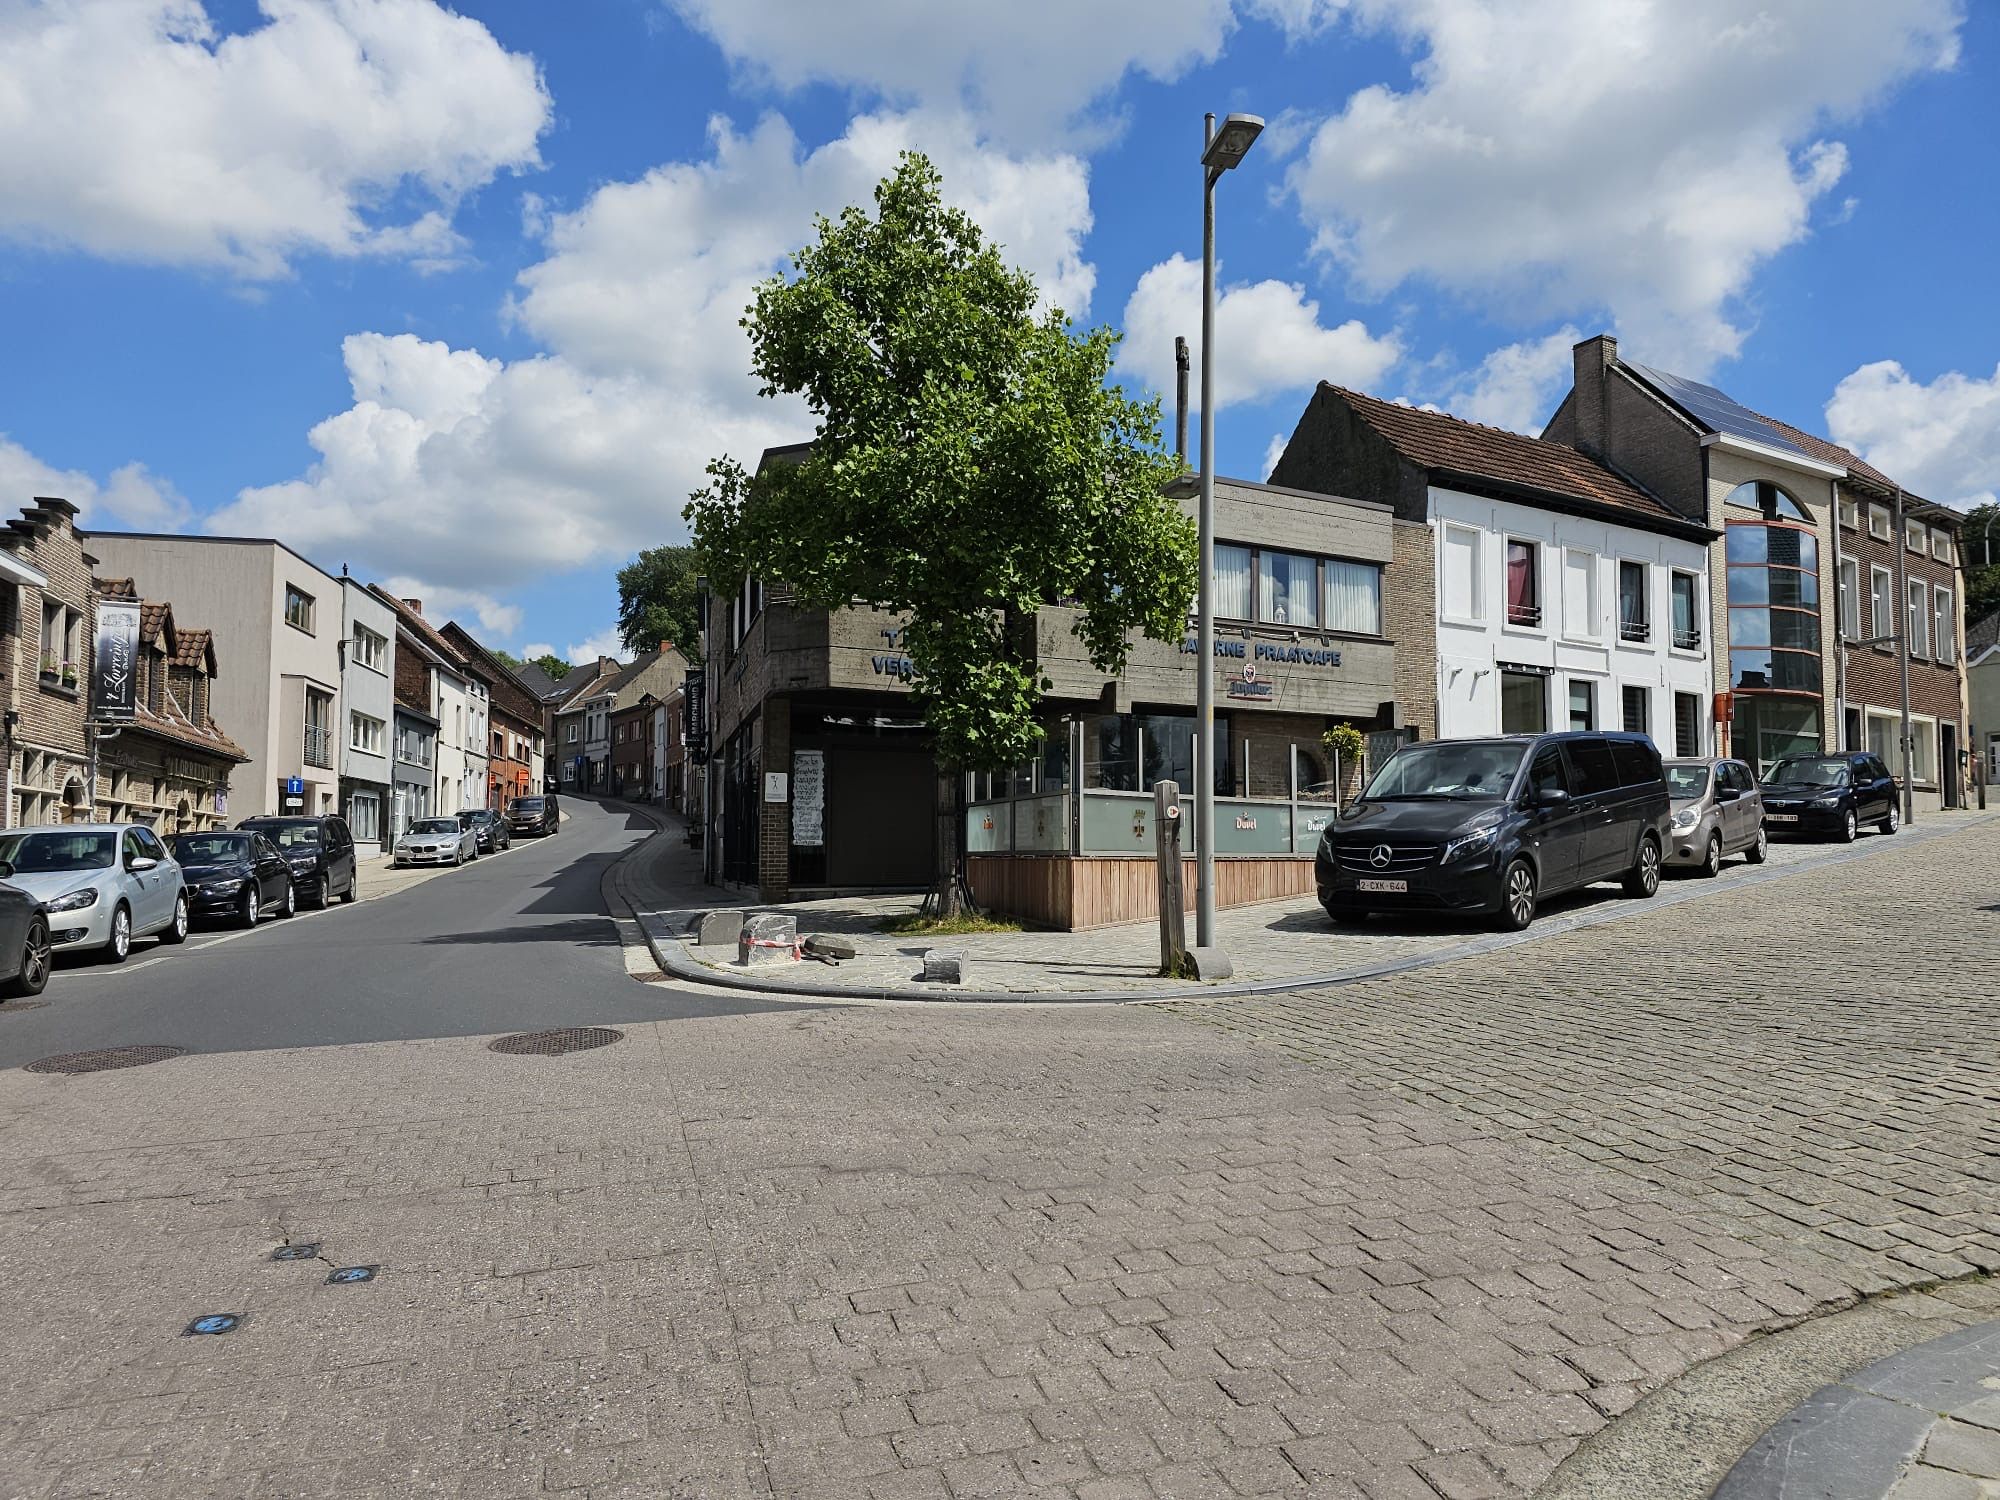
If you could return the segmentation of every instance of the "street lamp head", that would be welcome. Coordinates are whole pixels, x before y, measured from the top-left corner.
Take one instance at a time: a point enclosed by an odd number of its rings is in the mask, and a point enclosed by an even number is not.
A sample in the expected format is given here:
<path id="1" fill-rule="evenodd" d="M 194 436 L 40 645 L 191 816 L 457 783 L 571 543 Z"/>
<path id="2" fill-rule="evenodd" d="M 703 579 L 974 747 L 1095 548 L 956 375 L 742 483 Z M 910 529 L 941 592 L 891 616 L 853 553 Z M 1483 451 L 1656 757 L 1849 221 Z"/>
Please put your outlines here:
<path id="1" fill-rule="evenodd" d="M 1227 171 L 1238 165 L 1247 154 L 1264 127 L 1264 119 L 1255 115 L 1235 113 L 1226 117 L 1203 153 L 1202 164 L 1215 172 Z"/>

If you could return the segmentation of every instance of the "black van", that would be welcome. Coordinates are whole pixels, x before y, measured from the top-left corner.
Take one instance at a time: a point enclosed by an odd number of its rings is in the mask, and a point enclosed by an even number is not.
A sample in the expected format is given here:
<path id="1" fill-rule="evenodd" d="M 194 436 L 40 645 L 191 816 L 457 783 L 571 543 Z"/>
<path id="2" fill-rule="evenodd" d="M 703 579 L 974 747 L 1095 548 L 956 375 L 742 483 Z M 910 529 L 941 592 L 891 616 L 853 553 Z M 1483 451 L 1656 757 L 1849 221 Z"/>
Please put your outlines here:
<path id="1" fill-rule="evenodd" d="M 1490 913 L 1509 931 L 1529 926 L 1540 899 L 1603 879 L 1621 878 L 1629 896 L 1650 898 L 1657 890 L 1672 808 L 1659 754 L 1648 737 L 1622 733 L 1573 732 L 1529 736 L 1437 741 L 1407 746 L 1382 765 L 1360 797 L 1339 814 L 1322 835 L 1315 866 L 1319 901 L 1335 922 L 1352 926 L 1378 910 Z"/>
<path id="2" fill-rule="evenodd" d="M 354 842 L 345 820 L 336 816 L 261 816 L 240 821 L 238 829 L 259 833 L 275 845 L 288 866 L 300 898 L 312 905 L 325 908 L 336 894 L 343 903 L 352 903 L 358 898 L 358 869 Z"/>

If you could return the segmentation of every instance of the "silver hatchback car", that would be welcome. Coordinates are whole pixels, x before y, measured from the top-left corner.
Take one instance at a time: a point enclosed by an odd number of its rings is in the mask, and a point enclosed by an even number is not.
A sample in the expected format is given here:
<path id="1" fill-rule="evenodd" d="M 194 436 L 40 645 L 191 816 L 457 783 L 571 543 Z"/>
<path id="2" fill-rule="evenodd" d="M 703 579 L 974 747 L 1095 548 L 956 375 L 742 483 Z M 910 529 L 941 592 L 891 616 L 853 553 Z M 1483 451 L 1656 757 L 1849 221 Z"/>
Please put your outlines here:
<path id="1" fill-rule="evenodd" d="M 1733 759 L 1670 759 L 1663 763 L 1673 808 L 1665 863 L 1669 866 L 1698 868 L 1705 877 L 1718 874 L 1724 857 L 1740 852 L 1753 864 L 1764 862 L 1768 849 L 1761 790 L 1749 765 Z"/>

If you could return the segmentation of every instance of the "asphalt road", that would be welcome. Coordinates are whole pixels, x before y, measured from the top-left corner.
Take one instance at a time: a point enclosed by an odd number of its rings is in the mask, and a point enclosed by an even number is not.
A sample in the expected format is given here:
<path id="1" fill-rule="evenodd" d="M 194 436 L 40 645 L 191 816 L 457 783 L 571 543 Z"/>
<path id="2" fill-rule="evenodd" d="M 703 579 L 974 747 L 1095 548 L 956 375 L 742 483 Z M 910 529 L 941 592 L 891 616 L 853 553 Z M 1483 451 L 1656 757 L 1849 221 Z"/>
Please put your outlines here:
<path id="1" fill-rule="evenodd" d="M 0 1067 L 12 1068 L 52 1054 L 131 1044 L 176 1046 L 198 1053 L 474 1035 L 566 1025 L 602 1025 L 765 1010 L 768 1005 L 706 989 L 684 991 L 634 982 L 626 973 L 619 937 L 599 889 L 606 866 L 652 831 L 639 814 L 566 798 L 563 829 L 384 898 L 264 921 L 254 930 L 200 928 L 180 949 L 141 939 L 125 964 L 113 967 L 84 954 L 61 958 L 40 1005 L 0 1004 Z"/>

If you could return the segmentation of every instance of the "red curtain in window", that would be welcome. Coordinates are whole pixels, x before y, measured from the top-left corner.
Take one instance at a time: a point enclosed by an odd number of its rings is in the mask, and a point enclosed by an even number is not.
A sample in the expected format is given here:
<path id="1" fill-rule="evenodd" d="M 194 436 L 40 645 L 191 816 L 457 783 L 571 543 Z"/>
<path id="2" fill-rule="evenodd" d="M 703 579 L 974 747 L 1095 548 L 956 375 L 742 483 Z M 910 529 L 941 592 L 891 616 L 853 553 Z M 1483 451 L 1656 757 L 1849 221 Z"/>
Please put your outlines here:
<path id="1" fill-rule="evenodd" d="M 1537 601 L 1533 566 L 1534 556 L 1532 548 L 1518 543 L 1509 543 L 1507 553 L 1507 602 L 1510 619 L 1533 613 Z"/>

